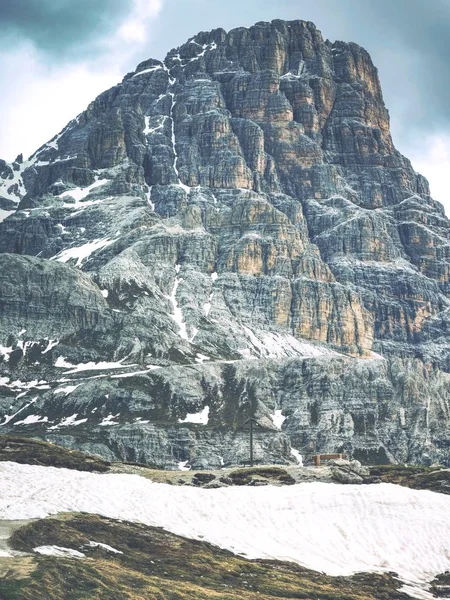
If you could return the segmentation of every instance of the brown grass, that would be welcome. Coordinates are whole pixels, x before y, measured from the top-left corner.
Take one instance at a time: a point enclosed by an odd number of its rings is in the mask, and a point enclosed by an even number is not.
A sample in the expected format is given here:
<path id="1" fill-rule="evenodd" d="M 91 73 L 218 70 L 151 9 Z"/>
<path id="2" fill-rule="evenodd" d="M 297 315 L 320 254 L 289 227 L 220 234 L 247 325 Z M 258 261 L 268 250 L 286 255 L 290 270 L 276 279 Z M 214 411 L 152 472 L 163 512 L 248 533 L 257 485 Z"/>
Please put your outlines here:
<path id="1" fill-rule="evenodd" d="M 330 600 L 407 600 L 407 596 L 397 591 L 401 584 L 389 575 L 362 574 L 351 577 L 331 577 L 305 569 L 294 564 L 274 561 L 250 561 L 203 542 L 185 539 L 156 528 L 121 522 L 90 515 L 67 515 L 63 518 L 38 520 L 16 531 L 11 538 L 11 545 L 18 550 L 31 551 L 36 545 L 53 544 L 80 550 L 86 554 L 86 560 L 36 556 L 36 569 L 25 579 L 18 579 L 10 575 L 0 581 L 0 599 L 5 600 L 144 600 L 255 600 L 292 599 L 296 598 Z M 102 549 L 85 547 L 90 540 L 102 542 L 122 551 L 122 555 L 113 554 Z"/>
<path id="2" fill-rule="evenodd" d="M 84 471 L 104 472 L 108 470 L 110 463 L 98 457 L 92 456 L 79 451 L 69 449 L 37 439 L 11 435 L 0 435 L 0 461 L 11 461 L 24 464 L 59 467 Z"/>
<path id="3" fill-rule="evenodd" d="M 376 466 L 370 467 L 371 476 L 380 478 L 383 482 L 396 484 L 415 489 L 424 489 L 450 495 L 450 469 L 442 469 L 438 467 L 412 466 L 390 465 L 385 466 Z"/>

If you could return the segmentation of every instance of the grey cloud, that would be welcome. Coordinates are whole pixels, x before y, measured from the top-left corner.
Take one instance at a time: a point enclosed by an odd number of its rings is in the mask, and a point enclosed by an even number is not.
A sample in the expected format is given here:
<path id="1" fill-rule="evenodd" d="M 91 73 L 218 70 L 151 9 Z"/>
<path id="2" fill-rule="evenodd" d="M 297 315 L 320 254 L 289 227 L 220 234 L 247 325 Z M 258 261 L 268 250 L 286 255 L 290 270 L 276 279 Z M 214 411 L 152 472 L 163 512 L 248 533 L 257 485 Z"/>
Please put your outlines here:
<path id="1" fill-rule="evenodd" d="M 375 49 L 377 41 L 382 58 L 380 69 L 389 79 L 390 86 L 394 85 L 396 77 L 398 89 L 398 98 L 392 98 L 394 108 L 397 104 L 402 107 L 404 120 L 413 132 L 415 128 L 438 130 L 442 127 L 450 127 L 450 112 L 448 106 L 448 94 L 450 87 L 450 4 L 447 0 L 399 0 L 391 1 L 384 0 L 376 2 L 367 2 L 366 19 L 373 24 L 367 33 L 368 41 Z"/>
<path id="2" fill-rule="evenodd" d="M 2 27 L 2 34 L 1 47 L 10 49 L 15 42 L 25 40 L 31 42 L 37 49 L 50 55 L 54 60 L 63 59 L 73 56 L 93 52 L 99 41 L 115 28 L 131 7 L 131 0 L 0 0 L 0 20 Z"/>

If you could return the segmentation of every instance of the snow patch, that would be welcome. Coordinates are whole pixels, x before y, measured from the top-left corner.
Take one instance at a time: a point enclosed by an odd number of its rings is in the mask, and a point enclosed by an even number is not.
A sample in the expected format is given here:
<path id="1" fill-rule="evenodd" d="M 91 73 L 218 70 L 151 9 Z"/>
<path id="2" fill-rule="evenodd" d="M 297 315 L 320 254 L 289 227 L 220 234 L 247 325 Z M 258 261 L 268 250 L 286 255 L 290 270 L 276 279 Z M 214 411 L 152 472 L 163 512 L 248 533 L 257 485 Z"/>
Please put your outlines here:
<path id="1" fill-rule="evenodd" d="M 87 200 L 68 203 L 64 203 L 63 206 L 64 208 L 69 209 L 76 212 L 72 212 L 71 217 L 72 218 L 82 213 L 87 208 L 91 206 L 100 204 L 112 199 L 114 197 L 110 196 L 108 197 L 102 198 L 95 200 Z M 79 229 L 81 233 L 85 233 L 85 228 L 81 227 Z"/>
<path id="2" fill-rule="evenodd" d="M 157 70 L 160 70 L 164 67 L 160 66 L 154 66 L 138 72 L 139 73 L 135 73 L 132 77 L 133 78 L 146 74 L 154 72 Z"/>
<path id="3" fill-rule="evenodd" d="M 37 398 L 38 397 L 36 397 L 27 404 L 20 408 L 17 412 L 12 415 L 8 416 L 9 415 L 5 415 L 5 419 L 2 424 L 0 422 L 0 427 L 5 425 L 8 423 L 19 414 L 27 408 L 36 402 Z M 1 379 L 0 382 L 1 384 Z"/>
<path id="4" fill-rule="evenodd" d="M 187 413 L 185 419 L 178 419 L 178 423 L 190 423 L 206 425 L 208 424 L 209 417 L 209 413 L 210 409 L 209 406 L 205 406 L 203 410 L 197 413 Z"/>
<path id="5" fill-rule="evenodd" d="M 187 327 L 185 322 L 183 316 L 181 309 L 178 304 L 176 297 L 177 291 L 182 279 L 176 276 L 174 281 L 174 285 L 172 291 L 170 295 L 165 297 L 171 302 L 173 309 L 173 313 L 171 317 L 179 327 L 178 335 L 185 340 L 189 341 L 189 337 L 187 331 Z M 175 268 L 178 275 L 180 267 L 178 264 Z"/>
<path id="6" fill-rule="evenodd" d="M 302 78 L 301 75 L 298 75 L 291 72 L 287 72 L 289 73 L 286 73 L 280 77 L 280 80 L 297 80 Z"/>
<path id="7" fill-rule="evenodd" d="M 77 157 L 77 155 L 73 155 L 75 156 L 70 156 L 63 158 L 56 158 L 56 159 L 52 161 L 52 165 L 53 164 L 61 162 L 65 162 L 76 159 Z"/>
<path id="8" fill-rule="evenodd" d="M 48 429 L 52 429 L 50 430 L 61 428 L 59 427 L 75 426 L 79 425 L 83 423 L 87 422 L 87 418 L 79 419 L 77 420 L 78 413 L 76 413 L 72 415 L 63 419 L 60 423 L 53 426 Z"/>
<path id="9" fill-rule="evenodd" d="M 117 362 L 112 362 L 102 361 L 98 363 L 91 362 L 85 363 L 81 363 L 77 365 L 72 364 L 67 362 L 64 357 L 60 356 L 56 361 L 54 366 L 58 368 L 67 368 L 71 369 L 64 374 L 71 374 L 84 371 L 116 369 L 121 368 L 126 368 L 136 366 L 135 364 L 126 365 L 122 364 L 125 359 L 124 358 Z"/>
<path id="10" fill-rule="evenodd" d="M 4 221 L 6 218 L 15 212 L 14 210 L 10 211 L 0 209 L 0 222 Z"/>
<path id="11" fill-rule="evenodd" d="M 177 185 L 180 187 L 188 194 L 190 193 L 190 187 L 182 183 L 180 177 L 178 169 L 178 155 L 176 149 L 176 144 L 175 129 L 173 112 L 174 104 L 175 106 L 174 93 L 169 91 L 168 95 L 170 95 L 172 100 L 171 105 L 170 111 L 171 127 L 171 137 L 173 153 L 174 155 L 173 168 L 177 177 L 178 181 Z"/>
<path id="12" fill-rule="evenodd" d="M 0 345 L 0 355 L 3 356 L 4 360 L 9 360 L 9 356 L 13 350 L 13 348 Z"/>
<path id="13" fill-rule="evenodd" d="M 77 384 L 79 385 L 71 385 L 59 388 L 53 391 L 54 396 L 55 395 L 59 393 L 63 393 L 66 395 L 70 394 L 71 393 L 81 385 L 82 384 Z"/>
<path id="14" fill-rule="evenodd" d="M 58 143 L 64 131 L 63 129 L 63 131 L 56 135 L 51 141 L 46 143 L 44 149 L 45 147 L 49 148 L 52 148 L 58 150 Z M 36 153 L 36 155 L 43 151 L 41 150 L 41 151 Z"/>
<path id="15" fill-rule="evenodd" d="M 64 356 L 59 356 L 56 361 L 54 366 L 60 368 L 71 368 L 75 366 L 70 363 L 67 362 Z"/>
<path id="16" fill-rule="evenodd" d="M 0 179 L 0 196 L 13 201 L 14 202 L 19 203 L 21 199 L 26 193 L 26 189 L 23 180 L 22 175 L 24 171 L 35 164 L 36 158 L 32 157 L 31 159 L 27 160 L 20 164 L 18 169 L 16 170 L 9 164 L 12 170 L 12 177 L 9 179 Z M 12 188 L 14 190 L 7 191 Z"/>
<path id="17" fill-rule="evenodd" d="M 110 378 L 118 378 L 116 379 L 130 377 L 138 375 L 143 375 L 148 373 L 154 370 L 162 368 L 163 367 L 155 365 L 151 365 L 146 369 L 144 370 L 118 374 L 110 376 L 112 377 Z"/>
<path id="18" fill-rule="evenodd" d="M 246 349 L 240 350 L 241 354 L 247 358 L 251 355 L 261 358 L 281 358 L 301 356 L 312 356 L 337 355 L 337 353 L 326 348 L 314 345 L 305 341 L 301 341 L 289 334 L 284 334 L 273 332 L 262 331 L 254 332 L 248 327 L 244 326 L 243 329 L 252 347 Z"/>
<path id="19" fill-rule="evenodd" d="M 206 361 L 210 360 L 210 357 L 207 356 L 200 353 L 197 353 L 196 356 L 195 361 L 201 364 Z"/>
<path id="20" fill-rule="evenodd" d="M 118 425 L 119 423 L 112 420 L 120 415 L 120 413 L 118 413 L 115 415 L 110 414 L 106 417 L 105 417 L 99 425 L 102 426 L 109 426 Z"/>
<path id="21" fill-rule="evenodd" d="M 202 46 L 202 50 L 199 54 L 194 57 L 190 59 L 187 59 L 185 65 L 182 66 L 185 66 L 189 63 L 197 60 L 205 55 L 207 51 L 211 51 L 216 49 L 218 47 L 217 46 L 216 42 L 213 42 L 209 44 L 203 44 Z M 199 45 L 201 45 L 194 41 L 192 43 Z"/>
<path id="22" fill-rule="evenodd" d="M 42 417 L 38 415 L 28 415 L 25 419 L 21 421 L 17 421 L 14 425 L 28 425 L 32 424 L 48 422 L 48 417 Z"/>
<path id="23" fill-rule="evenodd" d="M 49 545 L 47 546 L 42 546 L 36 547 L 32 550 L 39 554 L 49 556 L 53 556 L 69 558 L 75 558 L 79 559 L 81 558 L 85 558 L 84 554 L 78 551 L 68 548 L 58 546 L 54 545 Z"/>
<path id="24" fill-rule="evenodd" d="M 62 251 L 57 255 L 51 258 L 50 260 L 54 260 L 65 263 L 72 259 L 76 259 L 76 266 L 81 267 L 82 263 L 95 251 L 105 248 L 113 243 L 114 241 L 107 238 L 97 239 L 77 247 L 73 247 Z"/>
<path id="25" fill-rule="evenodd" d="M 158 118 L 158 123 L 156 126 L 152 127 L 150 126 L 150 122 L 152 118 L 153 117 L 147 116 L 145 116 L 144 119 L 145 123 L 145 127 L 143 131 L 144 135 L 149 135 L 163 128 L 164 126 L 165 121 L 169 118 L 167 115 L 159 115 Z"/>
<path id="26" fill-rule="evenodd" d="M 286 419 L 286 416 L 282 415 L 282 410 L 275 410 L 274 415 L 271 415 L 272 420 L 277 429 L 281 430 L 282 426 L 282 425 Z"/>
<path id="27" fill-rule="evenodd" d="M 147 190 L 145 193 L 148 205 L 149 205 L 152 211 L 156 210 L 155 209 L 155 205 L 152 201 L 151 198 L 152 190 L 153 186 L 147 186 Z"/>
<path id="28" fill-rule="evenodd" d="M 62 193 L 57 196 L 59 198 L 71 197 L 78 202 L 81 202 L 85 197 L 89 195 L 92 190 L 98 187 L 100 187 L 107 183 L 108 183 L 109 179 L 99 179 L 90 185 L 84 188 L 77 187 L 66 191 Z"/>
<path id="29" fill-rule="evenodd" d="M 296 459 L 299 465 L 299 466 L 303 466 L 303 458 L 299 451 L 296 449 L 291 447 L 291 451 L 290 452 L 292 456 Z"/>
<path id="30" fill-rule="evenodd" d="M 46 354 L 47 353 L 53 348 L 59 344 L 59 340 L 55 339 L 56 340 L 48 340 L 48 342 L 47 346 L 42 352 L 42 354 Z"/>
<path id="31" fill-rule="evenodd" d="M 18 391 L 29 390 L 33 388 L 41 390 L 50 389 L 50 387 L 46 381 L 42 380 L 35 380 L 28 382 L 23 382 L 19 380 L 15 380 L 11 382 L 8 377 L 0 377 L 0 384 L 14 391 Z"/>
<path id="32" fill-rule="evenodd" d="M 102 548 L 108 551 L 109 552 L 117 554 L 123 554 L 123 552 L 103 543 L 93 541 L 89 541 L 89 547 L 97 547 Z"/>
<path id="33" fill-rule="evenodd" d="M 178 469 L 182 471 L 188 471 L 192 468 L 191 467 L 187 465 L 189 465 L 189 461 L 185 461 L 183 462 L 179 462 L 178 465 Z"/>

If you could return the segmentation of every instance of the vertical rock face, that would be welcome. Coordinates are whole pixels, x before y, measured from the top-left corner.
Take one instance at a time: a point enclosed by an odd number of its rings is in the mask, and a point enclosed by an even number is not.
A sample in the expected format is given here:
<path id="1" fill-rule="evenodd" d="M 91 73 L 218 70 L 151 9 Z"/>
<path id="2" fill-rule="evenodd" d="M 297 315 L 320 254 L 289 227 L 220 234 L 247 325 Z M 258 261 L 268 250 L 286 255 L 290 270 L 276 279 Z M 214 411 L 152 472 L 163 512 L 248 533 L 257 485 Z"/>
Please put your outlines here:
<path id="1" fill-rule="evenodd" d="M 325 41 L 312 23 L 275 21 L 229 31 L 201 32 L 161 61 L 149 59 L 104 94 L 26 161 L 19 156 L 12 166 L 0 161 L 0 408 L 2 429 L 22 429 L 103 454 L 170 467 L 189 461 L 199 467 L 244 462 L 248 448 L 245 423 L 252 412 L 258 420 L 257 456 L 260 461 L 290 461 L 290 444 L 305 454 L 343 450 L 368 460 L 449 462 L 449 228 L 442 206 L 430 198 L 427 182 L 394 147 L 377 73 L 367 52 L 355 44 Z"/>

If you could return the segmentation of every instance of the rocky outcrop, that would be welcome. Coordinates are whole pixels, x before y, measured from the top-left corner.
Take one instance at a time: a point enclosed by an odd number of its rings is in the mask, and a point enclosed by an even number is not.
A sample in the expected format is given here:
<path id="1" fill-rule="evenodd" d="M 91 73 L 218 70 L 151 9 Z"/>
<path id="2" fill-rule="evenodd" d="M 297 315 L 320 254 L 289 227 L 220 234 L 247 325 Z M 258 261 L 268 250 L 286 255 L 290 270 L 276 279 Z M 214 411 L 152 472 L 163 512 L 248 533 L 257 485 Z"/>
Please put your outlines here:
<path id="1" fill-rule="evenodd" d="M 377 73 L 368 54 L 356 44 L 325 41 L 312 23 L 275 21 L 250 27 L 199 33 L 161 61 L 145 60 L 117 86 L 103 93 L 78 117 L 27 160 L 0 164 L 0 199 L 8 213 L 0 224 L 1 273 L 0 306 L 0 406 L 3 429 L 22 429 L 106 456 L 171 467 L 188 462 L 199 468 L 244 462 L 248 447 L 245 421 L 254 413 L 256 450 L 262 462 L 291 461 L 290 444 L 302 453 L 344 451 L 364 461 L 448 462 L 449 279 L 449 223 L 440 204 L 430 198 L 427 182 L 394 147 Z"/>

